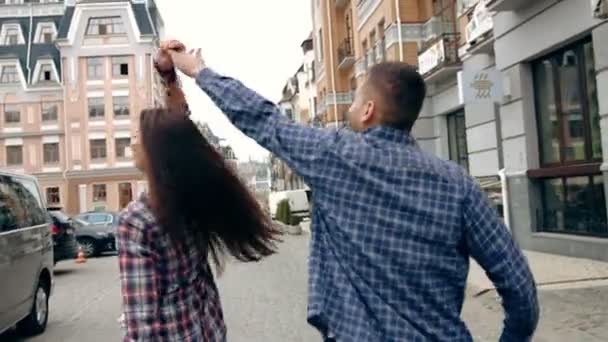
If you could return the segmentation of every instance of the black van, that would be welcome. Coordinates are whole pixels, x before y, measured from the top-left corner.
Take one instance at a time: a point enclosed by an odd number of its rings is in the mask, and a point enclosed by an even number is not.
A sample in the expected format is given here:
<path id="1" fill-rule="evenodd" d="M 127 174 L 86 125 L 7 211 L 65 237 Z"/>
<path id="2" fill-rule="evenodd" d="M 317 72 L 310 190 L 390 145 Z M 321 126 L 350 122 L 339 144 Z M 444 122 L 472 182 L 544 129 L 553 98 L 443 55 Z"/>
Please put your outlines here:
<path id="1" fill-rule="evenodd" d="M 16 326 L 24 335 L 35 335 L 44 332 L 47 324 L 49 308 L 48 304 L 53 282 L 53 245 L 51 233 L 51 220 L 45 209 L 36 179 L 30 176 L 11 174 L 0 170 L 0 329 L 1 333 Z"/>

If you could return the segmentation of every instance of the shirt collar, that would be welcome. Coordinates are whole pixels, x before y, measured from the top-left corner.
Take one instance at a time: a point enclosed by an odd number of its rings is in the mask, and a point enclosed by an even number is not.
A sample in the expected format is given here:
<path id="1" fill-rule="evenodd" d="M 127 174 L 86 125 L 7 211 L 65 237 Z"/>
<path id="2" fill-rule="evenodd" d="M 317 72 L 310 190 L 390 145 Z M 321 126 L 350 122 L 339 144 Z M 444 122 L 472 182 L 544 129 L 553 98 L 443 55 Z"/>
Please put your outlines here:
<path id="1" fill-rule="evenodd" d="M 363 135 L 374 137 L 378 139 L 398 143 L 402 143 L 407 145 L 411 145 L 415 144 L 415 140 L 409 132 L 402 130 L 386 126 L 377 126 L 364 131 Z"/>

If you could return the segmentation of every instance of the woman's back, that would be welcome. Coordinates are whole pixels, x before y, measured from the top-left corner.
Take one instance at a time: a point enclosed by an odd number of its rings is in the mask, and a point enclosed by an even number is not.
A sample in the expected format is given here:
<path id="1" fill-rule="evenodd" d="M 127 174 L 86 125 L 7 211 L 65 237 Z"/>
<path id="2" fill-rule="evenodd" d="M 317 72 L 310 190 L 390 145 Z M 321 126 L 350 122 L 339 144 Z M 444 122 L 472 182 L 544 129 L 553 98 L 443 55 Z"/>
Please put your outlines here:
<path id="1" fill-rule="evenodd" d="M 219 295 L 207 257 L 207 253 L 201 253 L 194 247 L 192 239 L 184 242 L 185 246 L 177 246 L 165 231 L 160 227 L 151 210 L 146 196 L 142 195 L 138 200 L 130 204 L 120 215 L 118 234 L 119 258 L 124 308 L 127 330 L 126 341 L 226 341 L 226 333 Z"/>

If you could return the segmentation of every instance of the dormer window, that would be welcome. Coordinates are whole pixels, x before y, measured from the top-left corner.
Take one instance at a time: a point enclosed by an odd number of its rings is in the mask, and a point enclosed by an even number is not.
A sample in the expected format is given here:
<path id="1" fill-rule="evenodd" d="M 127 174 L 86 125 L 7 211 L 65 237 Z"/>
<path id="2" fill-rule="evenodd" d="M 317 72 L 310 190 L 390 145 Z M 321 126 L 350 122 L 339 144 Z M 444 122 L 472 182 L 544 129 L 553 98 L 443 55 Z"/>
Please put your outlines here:
<path id="1" fill-rule="evenodd" d="M 0 35 L 0 45 L 16 45 L 25 43 L 20 26 L 16 23 L 10 23 L 2 25 L 2 29 Z"/>
<path id="2" fill-rule="evenodd" d="M 87 31 L 87 35 L 92 36 L 117 35 L 126 33 L 124 25 L 121 17 L 117 16 L 118 17 L 104 17 L 90 18 L 88 24 Z"/>
<path id="3" fill-rule="evenodd" d="M 53 76 L 53 70 L 52 65 L 46 64 L 41 66 L 41 68 L 39 76 L 39 82 L 50 82 L 55 81 L 54 77 Z"/>
<path id="4" fill-rule="evenodd" d="M 0 83 L 5 84 L 11 84 L 18 83 L 19 81 L 19 76 L 18 71 L 16 66 L 3 66 L 1 69 L 0 79 Z"/>
<path id="5" fill-rule="evenodd" d="M 54 23 L 43 23 L 38 26 L 36 32 L 35 43 L 40 44 L 50 44 L 54 41 L 56 34 L 56 29 Z"/>

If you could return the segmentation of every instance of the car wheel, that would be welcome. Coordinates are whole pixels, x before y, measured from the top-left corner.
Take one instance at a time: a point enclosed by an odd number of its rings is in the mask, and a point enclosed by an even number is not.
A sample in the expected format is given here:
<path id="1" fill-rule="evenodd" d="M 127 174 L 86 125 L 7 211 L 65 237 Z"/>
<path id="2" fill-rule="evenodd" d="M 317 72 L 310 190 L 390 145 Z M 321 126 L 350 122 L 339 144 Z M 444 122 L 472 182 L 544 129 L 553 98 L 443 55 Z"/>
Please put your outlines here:
<path id="1" fill-rule="evenodd" d="M 21 334 L 27 336 L 31 336 L 38 335 L 44 332 L 47 326 L 49 309 L 49 286 L 44 281 L 40 281 L 36 290 L 34 301 L 30 314 L 25 319 L 18 323 L 18 329 Z"/>
<path id="2" fill-rule="evenodd" d="M 78 239 L 78 242 L 84 253 L 86 257 L 93 257 L 98 255 L 99 254 L 99 250 L 96 243 L 93 239 L 85 238 L 81 238 L 83 239 Z"/>

